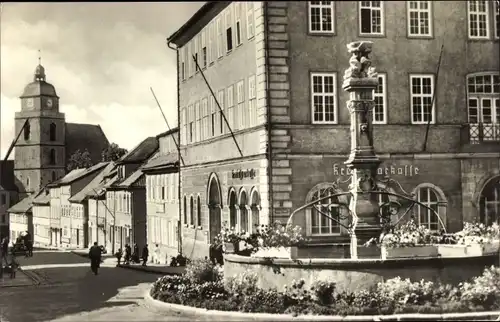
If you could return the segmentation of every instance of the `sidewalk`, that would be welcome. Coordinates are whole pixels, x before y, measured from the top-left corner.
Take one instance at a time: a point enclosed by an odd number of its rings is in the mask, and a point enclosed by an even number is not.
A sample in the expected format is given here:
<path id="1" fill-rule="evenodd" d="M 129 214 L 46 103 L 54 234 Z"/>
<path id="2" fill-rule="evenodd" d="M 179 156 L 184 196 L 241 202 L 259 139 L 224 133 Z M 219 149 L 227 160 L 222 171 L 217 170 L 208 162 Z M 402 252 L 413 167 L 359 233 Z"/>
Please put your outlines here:
<path id="1" fill-rule="evenodd" d="M 117 267 L 127 269 L 146 272 L 155 274 L 166 275 L 180 275 L 184 273 L 185 271 L 185 267 L 172 267 L 167 265 L 155 264 L 148 264 L 148 266 L 143 266 L 140 264 L 134 264 L 126 265 L 122 264 Z"/>
<path id="2" fill-rule="evenodd" d="M 10 272 L 4 272 L 3 276 L 0 280 L 0 289 L 2 288 L 11 287 L 15 287 L 30 286 L 38 284 L 38 282 L 32 277 L 27 274 L 23 271 L 23 270 L 19 269 L 16 273 L 16 277 L 12 279 L 10 277 Z"/>

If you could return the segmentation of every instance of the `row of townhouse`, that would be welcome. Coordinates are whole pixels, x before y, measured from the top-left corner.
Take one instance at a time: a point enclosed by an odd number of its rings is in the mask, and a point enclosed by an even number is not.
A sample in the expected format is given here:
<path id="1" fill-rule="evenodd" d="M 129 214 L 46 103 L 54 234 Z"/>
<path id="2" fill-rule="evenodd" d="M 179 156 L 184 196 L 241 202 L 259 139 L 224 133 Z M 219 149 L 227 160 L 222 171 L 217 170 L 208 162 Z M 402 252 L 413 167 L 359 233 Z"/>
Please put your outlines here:
<path id="1" fill-rule="evenodd" d="M 158 154 L 158 139 L 150 136 L 116 162 L 100 162 L 89 168 L 73 170 L 60 179 L 47 185 L 35 193 L 28 196 L 8 209 L 10 237 L 12 241 L 22 232 L 27 231 L 32 234 L 35 245 L 74 248 L 85 248 L 95 242 L 106 247 L 108 251 L 113 252 L 127 244 L 136 243 L 141 247 L 146 243 L 146 193 L 145 176 L 141 169 L 142 165 Z"/>

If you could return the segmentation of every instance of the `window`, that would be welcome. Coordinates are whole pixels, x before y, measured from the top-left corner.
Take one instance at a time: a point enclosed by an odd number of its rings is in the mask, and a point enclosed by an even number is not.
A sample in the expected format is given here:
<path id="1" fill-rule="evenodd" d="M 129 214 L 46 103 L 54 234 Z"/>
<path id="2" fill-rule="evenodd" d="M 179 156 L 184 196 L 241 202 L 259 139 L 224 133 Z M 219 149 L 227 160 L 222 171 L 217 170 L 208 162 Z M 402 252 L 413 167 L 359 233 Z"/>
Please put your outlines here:
<path id="1" fill-rule="evenodd" d="M 183 203 L 183 214 L 184 224 L 188 225 L 187 209 L 187 200 L 186 196 L 184 196 Z"/>
<path id="2" fill-rule="evenodd" d="M 212 95 L 209 99 L 210 119 L 210 133 L 211 137 L 214 137 L 218 132 L 220 128 L 218 125 L 218 119 L 220 122 L 220 118 L 217 117 L 218 113 L 217 114 L 218 108 L 215 99 Z"/>
<path id="3" fill-rule="evenodd" d="M 6 195 L 2 193 L 1 195 L 0 193 L 0 205 L 5 205 L 6 203 Z"/>
<path id="4" fill-rule="evenodd" d="M 228 7 L 227 11 L 225 13 L 225 19 L 226 27 L 225 25 L 226 33 L 226 52 L 230 52 L 233 48 L 233 43 L 232 24 L 232 10 L 231 12 L 232 7 Z"/>
<path id="5" fill-rule="evenodd" d="M 201 64 L 199 60 L 199 57 L 198 52 L 200 49 L 200 35 L 196 35 L 198 36 L 195 36 L 193 44 L 194 44 L 194 48 L 193 50 L 194 56 L 195 72 L 198 72 Z"/>
<path id="6" fill-rule="evenodd" d="M 469 38 L 476 39 L 489 39 L 489 25 L 488 14 L 489 16 L 488 7 L 488 1 L 482 0 L 484 1 L 468 1 L 468 7 L 469 15 L 468 13 L 469 31 Z"/>
<path id="7" fill-rule="evenodd" d="M 219 17 L 216 19 L 216 23 L 217 41 L 217 57 L 220 58 L 223 56 L 224 41 L 223 34 L 222 22 L 221 17 Z"/>
<path id="8" fill-rule="evenodd" d="M 239 225 L 241 230 L 247 232 L 251 231 L 250 223 L 249 220 L 248 216 L 247 195 L 246 193 L 243 189 L 240 194 L 239 207 L 239 219 L 240 225 Z"/>
<path id="9" fill-rule="evenodd" d="M 54 181 L 56 181 L 56 175 L 55 171 L 52 171 L 51 175 L 51 179 L 52 183 Z"/>
<path id="10" fill-rule="evenodd" d="M 237 97 L 237 113 L 239 121 L 238 124 L 239 129 L 243 129 L 247 127 L 248 125 L 248 118 L 249 110 L 245 109 L 245 106 L 244 101 L 245 103 L 244 89 L 245 89 L 243 80 L 242 80 L 237 83 L 236 87 Z"/>
<path id="11" fill-rule="evenodd" d="M 201 203 L 200 196 L 198 196 L 197 199 L 197 219 L 196 224 L 199 228 L 202 224 L 202 218 Z"/>
<path id="12" fill-rule="evenodd" d="M 194 130 L 195 132 L 194 125 L 194 120 L 193 105 L 190 105 L 188 108 L 188 123 L 189 121 L 188 135 L 189 139 L 188 140 L 189 143 L 192 143 L 194 139 Z"/>
<path id="13" fill-rule="evenodd" d="M 219 90 L 217 100 L 220 105 L 219 118 L 217 122 L 219 126 L 219 130 L 218 130 L 220 134 L 223 134 L 228 132 L 224 112 L 225 114 L 224 95 L 224 90 Z"/>
<path id="14" fill-rule="evenodd" d="M 481 141 L 500 141 L 500 77 L 498 73 L 481 73 L 467 76 L 468 111 L 469 133 L 471 143 L 478 143 Z"/>
<path id="15" fill-rule="evenodd" d="M 56 126 L 53 122 L 52 124 L 51 122 L 49 132 L 50 141 L 56 141 Z"/>
<path id="16" fill-rule="evenodd" d="M 410 1 L 407 3 L 408 36 L 432 36 L 432 26 L 431 5 L 431 1 Z"/>
<path id="17" fill-rule="evenodd" d="M 430 122 L 432 125 L 434 122 L 434 103 L 432 102 L 434 89 L 434 75 L 410 75 L 411 93 L 411 102 L 412 124 L 422 124 Z"/>
<path id="18" fill-rule="evenodd" d="M 192 57 L 194 53 L 193 52 L 193 42 L 191 42 L 186 44 L 187 50 L 187 65 L 188 77 L 192 77 L 194 73 L 193 72 L 194 68 L 193 67 L 194 62 Z"/>
<path id="19" fill-rule="evenodd" d="M 377 87 L 374 91 L 374 96 L 375 105 L 373 111 L 373 124 L 384 124 L 387 122 L 386 117 L 387 110 L 386 85 L 386 75 L 378 73 L 378 79 L 379 83 Z"/>
<path id="20" fill-rule="evenodd" d="M 251 208 L 252 219 L 252 223 L 251 228 L 253 233 L 255 228 L 252 227 L 259 227 L 260 219 L 260 209 L 261 211 L 260 198 L 259 194 L 255 189 L 251 194 L 251 204 L 250 208 Z"/>
<path id="21" fill-rule="evenodd" d="M 480 221 L 486 225 L 491 225 L 494 223 L 500 223 L 500 178 L 496 177 L 491 180 L 488 184 L 486 184 L 480 196 Z"/>
<path id="22" fill-rule="evenodd" d="M 313 73 L 311 76 L 311 90 L 313 123 L 318 124 L 324 123 L 335 124 L 336 122 L 336 73 Z"/>
<path id="23" fill-rule="evenodd" d="M 184 106 L 181 111 L 181 121 L 180 123 L 182 127 L 181 140 L 181 144 L 186 144 L 187 140 L 187 110 Z"/>
<path id="24" fill-rule="evenodd" d="M 253 38 L 255 34 L 254 19 L 254 6 L 253 2 L 246 2 L 246 7 L 247 27 L 247 38 L 249 39 Z"/>
<path id="25" fill-rule="evenodd" d="M 194 208 L 194 200 L 192 195 L 190 198 L 190 225 L 194 225 L 195 224 L 195 220 L 194 213 L 195 215 Z"/>
<path id="26" fill-rule="evenodd" d="M 231 228 L 233 228 L 237 231 L 239 231 L 239 229 L 237 219 L 237 207 L 236 209 L 237 204 L 237 200 L 236 193 L 233 188 L 231 188 L 229 194 L 229 223 Z"/>
<path id="27" fill-rule="evenodd" d="M 206 32 L 207 34 L 206 30 L 203 30 L 201 36 L 201 64 L 202 68 L 206 68 L 207 66 L 208 57 L 206 56 L 208 55 L 207 50 L 207 42 L 206 38 L 207 38 Z"/>
<path id="28" fill-rule="evenodd" d="M 30 126 L 29 121 L 27 121 L 24 127 L 24 140 L 26 141 L 30 140 Z"/>
<path id="29" fill-rule="evenodd" d="M 309 31 L 313 33 L 334 33 L 334 26 L 333 22 L 334 14 L 334 1 L 309 1 Z"/>
<path id="30" fill-rule="evenodd" d="M 338 222 L 329 218 L 322 214 L 326 214 L 339 221 L 341 212 L 338 205 L 339 201 L 336 197 L 331 197 L 317 203 L 315 207 L 308 208 L 306 212 L 309 218 L 308 219 L 309 223 L 308 231 L 310 235 L 329 235 L 340 234 L 340 226 Z M 309 191 L 308 198 L 308 203 L 318 199 L 325 198 L 335 193 L 335 190 L 328 184 L 321 184 Z"/>
<path id="31" fill-rule="evenodd" d="M 424 226 L 430 230 L 435 231 L 439 230 L 439 221 L 435 213 L 429 209 L 421 206 L 416 206 L 419 225 Z M 419 202 L 432 209 L 439 215 L 439 210 L 438 206 L 439 204 L 439 200 L 438 195 L 435 190 L 429 187 L 423 187 L 418 190 L 417 197 Z"/>
<path id="32" fill-rule="evenodd" d="M 208 29 L 208 60 L 210 64 L 214 62 L 215 59 L 217 54 L 216 51 L 217 50 L 216 43 L 215 31 L 214 27 L 214 23 L 213 21 L 209 24 Z"/>
<path id="33" fill-rule="evenodd" d="M 500 2 L 497 0 L 495 1 L 494 2 L 494 7 L 495 33 L 495 37 L 497 40 L 500 36 Z"/>
<path id="34" fill-rule="evenodd" d="M 196 122 L 195 133 L 195 141 L 198 142 L 201 140 L 200 134 L 201 132 L 201 118 L 200 102 L 196 102 L 194 106 L 194 110 Z"/>
<path id="35" fill-rule="evenodd" d="M 202 118 L 203 116 L 202 123 L 202 140 L 206 139 L 208 138 L 209 122 L 208 102 L 208 100 L 209 99 L 206 98 L 202 99 L 201 110 L 202 108 Z"/>
<path id="36" fill-rule="evenodd" d="M 226 100 L 227 117 L 229 125 L 232 129 L 235 128 L 235 124 L 234 101 L 234 86 L 232 85 L 226 89 Z"/>
<path id="37" fill-rule="evenodd" d="M 360 10 L 360 33 L 363 34 L 379 35 L 383 35 L 384 31 L 383 18 L 383 1 L 361 1 L 359 6 Z"/>
<path id="38" fill-rule="evenodd" d="M 240 5 L 243 3 L 239 2 L 234 2 L 235 12 L 235 20 L 236 36 L 235 34 L 236 40 L 236 46 L 238 46 L 242 44 L 242 39 L 241 32 L 242 34 L 241 25 L 241 10 L 242 6 Z"/>
<path id="39" fill-rule="evenodd" d="M 50 149 L 50 153 L 49 162 L 50 165 L 55 165 L 56 163 L 56 153 L 55 149 Z"/>
<path id="40" fill-rule="evenodd" d="M 28 176 L 26 179 L 26 189 L 24 190 L 28 191 L 31 190 L 30 182 L 30 178 Z"/>
<path id="41" fill-rule="evenodd" d="M 186 74 L 185 57 L 185 53 L 186 49 L 187 48 L 183 47 L 181 48 L 180 49 L 180 53 L 181 71 L 181 80 L 183 80 L 183 82 L 186 78 Z"/>
<path id="42" fill-rule="evenodd" d="M 257 109 L 256 88 L 256 77 L 257 76 L 253 75 L 248 78 L 248 87 L 249 111 L 250 117 L 249 115 L 249 120 L 250 126 L 254 126 L 257 125 L 258 121 Z"/>

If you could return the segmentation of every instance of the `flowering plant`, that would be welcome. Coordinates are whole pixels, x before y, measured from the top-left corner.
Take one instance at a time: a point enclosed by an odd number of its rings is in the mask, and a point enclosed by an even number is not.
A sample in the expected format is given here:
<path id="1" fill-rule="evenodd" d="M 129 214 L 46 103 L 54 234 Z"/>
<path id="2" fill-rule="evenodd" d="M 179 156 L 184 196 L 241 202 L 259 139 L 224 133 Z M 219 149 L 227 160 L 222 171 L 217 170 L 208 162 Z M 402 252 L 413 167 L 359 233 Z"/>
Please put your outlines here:
<path id="1" fill-rule="evenodd" d="M 258 246 L 263 247 L 285 247 L 298 246 L 304 244 L 306 240 L 302 234 L 302 228 L 299 226 L 292 226 L 291 224 L 283 225 L 280 221 L 276 221 L 270 225 L 261 225 L 256 234 L 252 237 L 258 239 Z"/>
<path id="2" fill-rule="evenodd" d="M 439 236 L 435 234 L 427 228 L 423 226 L 418 226 L 413 218 L 403 225 L 394 229 L 393 233 L 388 234 L 382 237 L 382 245 L 389 247 L 412 247 L 417 245 L 430 244 L 436 241 Z"/>
<path id="3" fill-rule="evenodd" d="M 473 222 L 473 223 L 465 222 L 463 230 L 454 234 L 458 240 L 459 245 L 460 244 L 483 243 L 492 240 L 498 240 L 500 237 L 500 228 L 497 222 L 488 227 L 482 223 Z"/>

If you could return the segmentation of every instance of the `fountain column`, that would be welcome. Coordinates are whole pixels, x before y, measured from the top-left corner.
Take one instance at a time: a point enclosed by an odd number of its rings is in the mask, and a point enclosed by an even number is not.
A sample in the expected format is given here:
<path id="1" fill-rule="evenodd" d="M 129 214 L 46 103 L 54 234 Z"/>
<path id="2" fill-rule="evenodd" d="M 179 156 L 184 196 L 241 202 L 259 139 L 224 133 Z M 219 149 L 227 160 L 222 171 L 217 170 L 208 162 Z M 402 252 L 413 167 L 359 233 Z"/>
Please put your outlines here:
<path id="1" fill-rule="evenodd" d="M 348 50 L 352 55 L 349 61 L 350 66 L 345 72 L 344 76 L 343 89 L 349 93 L 349 100 L 346 104 L 350 114 L 350 126 L 351 148 L 349 157 L 345 163 L 351 173 L 351 183 L 349 187 L 351 194 L 349 209 L 352 217 L 351 242 L 350 246 L 351 252 L 351 258 L 357 258 L 357 252 L 358 238 L 365 241 L 380 234 L 379 208 L 377 195 L 368 192 L 376 189 L 375 180 L 380 161 L 375 153 L 373 143 L 372 111 L 374 106 L 373 92 L 378 85 L 378 79 L 375 68 L 371 67 L 371 62 L 368 56 L 372 50 L 372 41 L 361 41 L 347 44 Z"/>

